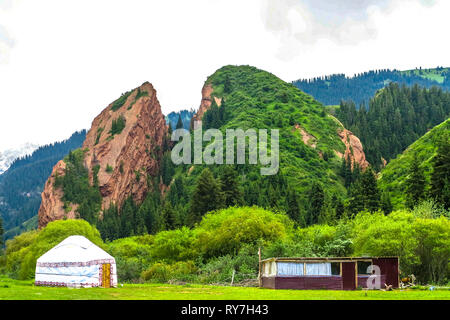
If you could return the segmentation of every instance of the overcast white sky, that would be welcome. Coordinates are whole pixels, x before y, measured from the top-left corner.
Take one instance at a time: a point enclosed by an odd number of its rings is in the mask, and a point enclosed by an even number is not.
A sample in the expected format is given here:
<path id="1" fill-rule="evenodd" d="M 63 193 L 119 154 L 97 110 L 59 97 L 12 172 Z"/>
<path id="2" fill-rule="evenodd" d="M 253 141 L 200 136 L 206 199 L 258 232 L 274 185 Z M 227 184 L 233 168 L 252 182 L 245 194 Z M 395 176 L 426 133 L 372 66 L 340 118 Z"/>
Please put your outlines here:
<path id="1" fill-rule="evenodd" d="M 164 113 L 182 109 L 197 108 L 200 102 L 202 85 L 206 77 L 222 66 L 229 64 L 249 64 L 269 71 L 287 81 L 334 73 L 351 74 L 377 68 L 411 69 L 420 66 L 425 67 L 450 66 L 450 44 L 448 40 L 450 4 L 448 0 L 172 0 L 0 0 L 0 151 L 27 142 L 43 144 L 66 138 L 74 131 L 89 127 L 94 117 L 123 92 L 149 81 L 155 86 Z"/>

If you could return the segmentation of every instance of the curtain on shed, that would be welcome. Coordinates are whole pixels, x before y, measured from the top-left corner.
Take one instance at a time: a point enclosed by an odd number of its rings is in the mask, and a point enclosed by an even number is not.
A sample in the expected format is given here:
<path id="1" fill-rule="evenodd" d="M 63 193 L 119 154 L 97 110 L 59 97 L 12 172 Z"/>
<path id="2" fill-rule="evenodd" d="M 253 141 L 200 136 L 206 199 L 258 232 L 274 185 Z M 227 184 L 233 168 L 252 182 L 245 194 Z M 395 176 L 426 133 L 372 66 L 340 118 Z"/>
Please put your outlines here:
<path id="1" fill-rule="evenodd" d="M 303 274 L 304 269 L 304 265 L 303 263 L 285 262 L 279 262 L 277 263 L 278 271 L 278 275 L 281 276 L 302 276 Z"/>
<path id="2" fill-rule="evenodd" d="M 331 263 L 307 263 L 306 266 L 306 275 L 325 275 L 330 276 L 332 275 L 331 268 Z"/>

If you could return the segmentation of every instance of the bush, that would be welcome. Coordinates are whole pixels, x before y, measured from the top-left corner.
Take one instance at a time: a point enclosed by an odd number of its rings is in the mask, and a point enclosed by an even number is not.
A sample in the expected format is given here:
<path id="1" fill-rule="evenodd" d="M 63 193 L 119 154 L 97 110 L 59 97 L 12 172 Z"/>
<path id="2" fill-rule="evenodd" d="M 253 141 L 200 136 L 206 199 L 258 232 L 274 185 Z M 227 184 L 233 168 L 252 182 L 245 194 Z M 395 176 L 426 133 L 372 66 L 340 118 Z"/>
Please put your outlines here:
<path id="1" fill-rule="evenodd" d="M 199 226 L 195 229 L 196 235 L 196 239 L 195 246 L 205 258 L 215 257 L 230 254 L 237 254 L 244 244 L 254 244 L 261 240 L 264 242 L 270 242 L 286 237 L 287 229 L 292 227 L 290 221 L 284 214 L 278 214 L 256 207 L 229 207 L 231 208 L 221 210 L 205 215 Z"/>
<path id="2" fill-rule="evenodd" d="M 152 246 L 152 258 L 156 261 L 162 261 L 168 263 L 172 263 L 177 261 L 190 260 L 196 255 L 192 245 L 194 241 L 194 235 L 193 231 L 186 227 L 180 229 L 168 231 L 162 231 L 155 236 L 154 243 Z"/>
<path id="3" fill-rule="evenodd" d="M 151 245 L 154 240 L 154 236 L 148 235 L 138 236 L 116 240 L 108 244 L 108 250 L 112 256 L 114 256 L 116 260 L 118 276 L 118 280 L 122 282 L 132 282 L 134 283 L 139 282 L 142 271 L 147 269 L 150 265 L 152 260 L 151 255 Z"/>
<path id="4" fill-rule="evenodd" d="M 154 264 L 147 270 L 142 273 L 142 278 L 146 281 L 157 282 L 180 281 L 185 281 L 192 280 L 197 271 L 195 264 L 191 261 L 180 261 L 173 264 L 168 264 L 160 262 Z"/>
<path id="5" fill-rule="evenodd" d="M 235 272 L 235 276 L 234 280 L 236 283 L 247 279 L 256 279 L 258 275 L 259 262 L 258 257 L 258 245 L 253 245 L 245 244 L 236 256 L 227 255 L 216 258 L 210 260 L 199 268 L 199 275 L 197 279 L 200 283 L 205 283 L 209 284 L 214 283 L 230 283 L 234 269 Z"/>
<path id="6" fill-rule="evenodd" d="M 354 235 L 355 255 L 388 256 L 399 256 L 402 275 L 414 274 L 420 283 L 445 283 L 450 276 L 449 269 L 450 249 L 450 221 L 443 216 L 437 219 L 417 218 L 409 211 L 396 211 L 387 216 L 380 213 L 371 215 L 366 213 L 359 214 L 354 221 Z"/>

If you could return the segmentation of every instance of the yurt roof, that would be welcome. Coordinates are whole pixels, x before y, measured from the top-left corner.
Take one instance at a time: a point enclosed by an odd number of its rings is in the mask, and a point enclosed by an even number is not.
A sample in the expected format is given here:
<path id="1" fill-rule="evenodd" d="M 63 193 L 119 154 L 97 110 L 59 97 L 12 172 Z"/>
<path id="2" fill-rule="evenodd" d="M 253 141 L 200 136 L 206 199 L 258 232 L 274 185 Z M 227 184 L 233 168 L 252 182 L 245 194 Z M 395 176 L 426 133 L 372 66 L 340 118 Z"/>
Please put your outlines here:
<path id="1" fill-rule="evenodd" d="M 46 262 L 46 263 L 69 262 L 85 262 L 104 259 L 114 259 L 113 257 L 83 236 L 76 235 L 74 236 L 70 236 L 48 251 L 36 261 L 40 263 Z"/>

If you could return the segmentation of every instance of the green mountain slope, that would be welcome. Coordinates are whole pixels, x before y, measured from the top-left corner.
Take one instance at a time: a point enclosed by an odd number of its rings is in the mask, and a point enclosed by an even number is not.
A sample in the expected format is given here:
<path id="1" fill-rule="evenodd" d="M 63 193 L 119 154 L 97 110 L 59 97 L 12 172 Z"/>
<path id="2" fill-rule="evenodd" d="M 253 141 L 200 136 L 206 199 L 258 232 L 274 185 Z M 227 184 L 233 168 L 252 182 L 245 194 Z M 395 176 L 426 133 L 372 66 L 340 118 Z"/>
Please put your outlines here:
<path id="1" fill-rule="evenodd" d="M 404 207 L 406 198 L 405 193 L 405 180 L 407 179 L 410 166 L 414 156 L 416 155 L 421 167 L 423 168 L 427 181 L 429 181 L 432 170 L 432 160 L 436 153 L 438 143 L 443 136 L 450 133 L 450 119 L 448 119 L 432 129 L 406 149 L 403 153 L 389 163 L 381 172 L 379 180 L 379 187 L 383 190 L 389 192 L 393 204 L 395 208 L 400 208 Z"/>
<path id="2" fill-rule="evenodd" d="M 260 173 L 260 165 L 238 165 L 233 167 L 239 177 L 239 181 L 244 195 L 244 204 L 288 211 L 292 208 L 292 203 L 299 201 L 299 221 L 307 221 L 306 215 L 311 208 L 311 197 L 315 195 L 313 190 L 323 191 L 323 198 L 318 201 L 323 215 L 327 215 L 324 208 L 328 206 L 333 210 L 332 198 L 345 199 L 347 192 L 344 186 L 343 178 L 339 175 L 343 160 L 337 155 L 345 153 L 346 147 L 338 134 L 343 128 L 339 121 L 325 112 L 323 105 L 291 84 L 285 82 L 268 72 L 249 66 L 225 66 L 217 71 L 207 79 L 205 86 L 211 85 L 213 90 L 211 96 L 212 106 L 203 116 L 203 129 L 219 128 L 225 136 L 226 129 L 279 129 L 280 139 L 280 169 L 277 175 L 263 177 Z M 193 190 L 203 169 L 208 167 L 216 178 L 220 178 L 223 171 L 223 165 L 189 165 L 173 168 L 174 175 L 162 177 L 164 181 L 172 181 L 167 198 L 182 216 L 186 216 L 190 206 L 196 205 L 191 202 Z M 221 101 L 220 106 L 214 101 Z"/>
<path id="3" fill-rule="evenodd" d="M 299 191 L 304 191 L 315 180 L 329 185 L 331 189 L 342 191 L 341 184 L 335 170 L 342 163 L 335 155 L 334 150 L 343 153 L 345 148 L 337 133 L 340 126 L 334 119 L 325 113 L 321 104 L 292 85 L 283 81 L 272 74 L 249 66 L 227 66 L 220 69 L 207 79 L 206 83 L 212 85 L 214 89 L 212 95 L 225 101 L 226 119 L 220 127 L 223 131 L 229 128 L 241 128 L 245 130 L 250 128 L 261 129 L 280 129 L 280 166 L 282 172 Z M 312 137 L 307 145 L 303 142 L 301 133 L 294 128 L 298 124 Z M 326 154 L 330 156 L 328 161 L 321 158 L 320 154 Z"/>

